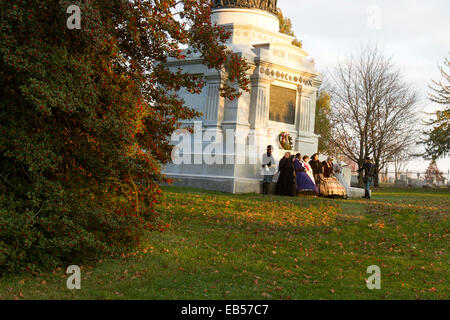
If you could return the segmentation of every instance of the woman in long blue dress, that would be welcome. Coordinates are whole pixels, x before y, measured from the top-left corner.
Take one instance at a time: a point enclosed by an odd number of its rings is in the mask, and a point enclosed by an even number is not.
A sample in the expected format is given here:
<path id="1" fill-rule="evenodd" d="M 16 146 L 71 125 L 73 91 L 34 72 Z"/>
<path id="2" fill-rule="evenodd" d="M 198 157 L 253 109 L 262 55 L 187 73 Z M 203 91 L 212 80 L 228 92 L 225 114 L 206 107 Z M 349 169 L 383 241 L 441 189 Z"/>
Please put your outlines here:
<path id="1" fill-rule="evenodd" d="M 311 179 L 307 172 L 306 173 L 306 169 L 303 164 L 300 153 L 297 153 L 294 165 L 296 173 L 296 177 L 297 193 L 313 193 L 317 195 L 319 194 L 319 191 L 315 184 Z"/>

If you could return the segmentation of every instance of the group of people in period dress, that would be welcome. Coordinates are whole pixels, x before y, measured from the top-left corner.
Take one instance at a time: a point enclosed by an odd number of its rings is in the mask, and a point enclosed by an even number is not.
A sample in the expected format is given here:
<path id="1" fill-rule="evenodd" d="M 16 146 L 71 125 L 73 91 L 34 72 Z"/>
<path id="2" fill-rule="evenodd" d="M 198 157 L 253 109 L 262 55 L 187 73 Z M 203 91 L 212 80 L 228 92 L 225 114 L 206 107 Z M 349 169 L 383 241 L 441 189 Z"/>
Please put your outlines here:
<path id="1" fill-rule="evenodd" d="M 326 197 L 338 197 L 347 198 L 348 192 L 348 185 L 345 181 L 342 174 L 342 167 L 338 164 L 333 162 L 333 157 L 328 157 L 326 161 L 320 162 L 318 153 L 311 156 L 311 160 L 306 154 L 302 157 L 300 153 L 292 155 L 287 151 L 279 162 L 278 169 L 279 176 L 277 181 L 275 193 L 278 195 L 293 196 L 300 194 L 308 194 Z M 264 177 L 263 184 L 263 194 L 268 194 L 269 185 L 272 180 L 275 173 L 276 164 L 272 154 L 272 146 L 268 146 L 267 151 L 263 156 L 263 172 Z"/>

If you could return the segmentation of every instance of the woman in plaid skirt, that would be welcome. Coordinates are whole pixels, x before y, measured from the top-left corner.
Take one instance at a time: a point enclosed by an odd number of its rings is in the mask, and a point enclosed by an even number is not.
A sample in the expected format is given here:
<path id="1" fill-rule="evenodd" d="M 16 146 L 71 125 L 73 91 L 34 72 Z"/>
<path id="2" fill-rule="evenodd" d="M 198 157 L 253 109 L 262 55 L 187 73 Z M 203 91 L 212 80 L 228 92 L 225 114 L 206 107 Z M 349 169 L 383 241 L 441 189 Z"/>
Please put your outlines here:
<path id="1" fill-rule="evenodd" d="M 328 156 L 327 160 L 322 162 L 322 173 L 323 179 L 321 176 L 319 188 L 321 196 L 328 197 L 341 197 L 346 198 L 347 194 L 346 190 L 343 185 L 339 183 L 339 182 L 334 175 L 333 170 L 333 158 Z"/>

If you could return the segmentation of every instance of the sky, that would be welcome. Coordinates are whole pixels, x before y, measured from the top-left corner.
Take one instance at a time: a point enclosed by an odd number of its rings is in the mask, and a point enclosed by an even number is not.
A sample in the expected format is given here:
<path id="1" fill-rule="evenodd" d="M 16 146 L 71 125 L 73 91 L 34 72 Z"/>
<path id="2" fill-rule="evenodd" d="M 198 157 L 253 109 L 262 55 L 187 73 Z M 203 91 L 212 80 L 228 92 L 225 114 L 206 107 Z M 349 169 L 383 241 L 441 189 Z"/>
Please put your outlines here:
<path id="1" fill-rule="evenodd" d="M 330 72 L 339 61 L 353 54 L 357 55 L 363 45 L 377 45 L 395 64 L 400 70 L 406 82 L 410 83 L 417 91 L 420 100 L 417 108 L 419 112 L 432 112 L 442 107 L 427 100 L 428 87 L 432 79 L 437 80 L 441 79 L 438 66 L 442 64 L 446 56 L 450 56 L 450 0 L 445 0 L 278 0 L 278 5 L 282 10 L 285 16 L 291 19 L 294 31 L 298 39 L 303 42 L 303 49 L 315 59 L 317 69 L 323 73 Z M 428 163 L 420 159 L 412 161 L 408 164 L 408 171 L 425 171 Z M 446 173 L 450 170 L 450 158 L 438 160 L 438 168 Z M 421 113 L 421 118 L 426 119 L 426 115 Z"/>

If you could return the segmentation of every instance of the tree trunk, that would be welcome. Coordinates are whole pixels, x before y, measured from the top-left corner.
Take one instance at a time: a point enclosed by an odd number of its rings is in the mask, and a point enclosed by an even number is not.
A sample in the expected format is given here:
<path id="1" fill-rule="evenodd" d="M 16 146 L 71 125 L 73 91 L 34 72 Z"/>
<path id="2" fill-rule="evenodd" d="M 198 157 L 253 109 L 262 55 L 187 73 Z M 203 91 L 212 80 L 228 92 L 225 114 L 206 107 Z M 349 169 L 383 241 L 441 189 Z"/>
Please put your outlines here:
<path id="1" fill-rule="evenodd" d="M 362 172 L 360 172 L 358 176 L 358 185 L 361 189 L 362 188 L 364 187 L 363 176 L 364 178 L 364 173 Z"/>
<path id="2" fill-rule="evenodd" d="M 374 183 L 374 187 L 379 187 L 379 174 L 377 169 L 375 169 Z"/>
<path id="3" fill-rule="evenodd" d="M 379 187 L 379 179 L 380 165 L 379 161 L 375 161 L 374 176 L 374 187 Z"/>
<path id="4" fill-rule="evenodd" d="M 364 186 L 363 178 L 364 176 L 364 170 L 358 173 L 358 187 L 363 188 Z M 358 169 L 359 171 L 362 167 L 361 162 L 362 164 L 361 160 L 358 164 Z"/>

